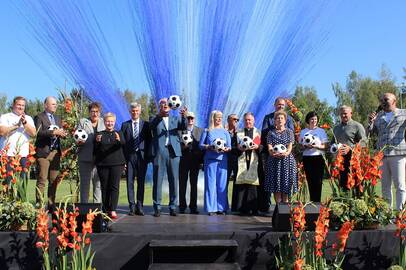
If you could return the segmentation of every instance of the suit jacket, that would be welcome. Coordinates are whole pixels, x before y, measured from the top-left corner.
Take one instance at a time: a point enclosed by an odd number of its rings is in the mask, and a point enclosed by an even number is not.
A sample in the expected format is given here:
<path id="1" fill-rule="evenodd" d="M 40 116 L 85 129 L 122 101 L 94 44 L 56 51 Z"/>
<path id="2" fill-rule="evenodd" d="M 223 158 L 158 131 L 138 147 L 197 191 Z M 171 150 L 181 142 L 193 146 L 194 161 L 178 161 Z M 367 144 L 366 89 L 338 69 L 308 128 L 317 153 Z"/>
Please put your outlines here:
<path id="1" fill-rule="evenodd" d="M 77 129 L 82 129 L 88 134 L 88 138 L 84 144 L 83 144 L 78 147 L 78 161 L 81 162 L 90 162 L 94 161 L 94 147 L 95 135 L 94 131 L 93 126 L 90 119 L 86 118 L 82 118 L 84 119 L 80 119 Z M 99 118 L 96 130 L 98 132 L 105 130 L 104 122 L 102 118 Z"/>
<path id="2" fill-rule="evenodd" d="M 50 152 L 50 148 L 52 141 L 52 135 L 53 131 L 47 129 L 50 127 L 51 123 L 45 111 L 34 117 L 34 121 L 37 132 L 36 143 L 35 141 L 36 153 L 36 158 L 46 158 Z M 62 128 L 61 118 L 53 114 L 55 123 L 58 127 Z M 60 152 L 61 151 L 60 146 L 61 146 L 60 142 L 60 138 L 58 138 L 57 141 L 58 148 L 56 149 Z"/>
<path id="3" fill-rule="evenodd" d="M 124 150 L 124 154 L 127 161 L 128 161 L 130 156 L 135 153 L 134 145 L 135 141 L 133 136 L 133 132 L 132 119 L 122 123 L 121 127 L 121 131 L 123 134 L 125 141 Z M 139 148 L 142 158 L 146 158 L 151 140 L 151 135 L 150 126 L 148 121 L 144 121 L 140 119 L 139 122 Z"/>
<path id="4" fill-rule="evenodd" d="M 186 130 L 187 126 L 185 117 L 169 116 L 168 121 L 168 129 L 167 129 L 161 116 L 157 115 L 151 122 L 150 120 L 150 126 L 152 134 L 152 139 L 150 149 L 150 153 L 151 157 L 155 157 L 159 153 L 165 150 L 166 139 L 168 136 L 169 143 L 172 147 L 176 156 L 182 156 L 180 142 L 179 131 Z"/>

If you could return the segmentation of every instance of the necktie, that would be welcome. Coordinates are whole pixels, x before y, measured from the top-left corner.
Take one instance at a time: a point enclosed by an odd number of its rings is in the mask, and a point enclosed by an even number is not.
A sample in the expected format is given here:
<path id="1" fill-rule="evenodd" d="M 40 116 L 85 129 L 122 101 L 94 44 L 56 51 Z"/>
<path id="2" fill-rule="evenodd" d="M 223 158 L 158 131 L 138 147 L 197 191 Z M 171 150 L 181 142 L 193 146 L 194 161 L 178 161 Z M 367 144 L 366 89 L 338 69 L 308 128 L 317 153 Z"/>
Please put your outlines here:
<path id="1" fill-rule="evenodd" d="M 139 147 L 139 124 L 138 122 L 134 122 L 134 128 L 133 132 L 134 142 L 134 150 L 137 151 Z"/>
<path id="2" fill-rule="evenodd" d="M 49 119 L 51 124 L 54 125 L 55 125 L 55 120 L 52 114 L 49 114 Z"/>

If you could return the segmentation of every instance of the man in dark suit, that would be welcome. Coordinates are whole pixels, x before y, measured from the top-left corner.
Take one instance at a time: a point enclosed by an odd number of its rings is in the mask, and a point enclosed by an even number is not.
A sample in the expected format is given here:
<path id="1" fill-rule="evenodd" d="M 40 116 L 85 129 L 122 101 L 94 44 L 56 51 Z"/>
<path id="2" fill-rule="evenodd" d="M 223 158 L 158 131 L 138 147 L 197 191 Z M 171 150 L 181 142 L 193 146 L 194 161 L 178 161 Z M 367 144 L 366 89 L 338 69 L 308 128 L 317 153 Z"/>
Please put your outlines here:
<path id="1" fill-rule="evenodd" d="M 186 114 L 187 122 L 187 130 L 181 132 L 181 135 L 187 134 L 191 135 L 193 140 L 190 144 L 186 145 L 182 142 L 182 156 L 180 157 L 179 174 L 179 209 L 180 213 L 184 213 L 187 207 L 186 198 L 186 193 L 188 178 L 190 179 L 190 201 L 189 208 L 191 214 L 198 214 L 199 212 L 197 208 L 197 187 L 199 170 L 202 166 L 203 162 L 203 153 L 199 146 L 200 138 L 204 129 L 195 126 L 195 116 L 193 112 L 189 112 Z"/>
<path id="2" fill-rule="evenodd" d="M 151 134 L 149 126 L 149 122 L 140 119 L 141 109 L 141 105 L 135 102 L 130 104 L 130 111 L 131 119 L 123 123 L 122 122 L 121 130 L 125 138 L 124 153 L 126 160 L 127 172 L 126 176 L 127 184 L 127 194 L 129 205 L 129 215 L 138 215 L 143 216 L 144 214 L 143 210 L 144 192 L 145 179 L 147 167 L 147 150 L 149 146 L 151 138 Z M 137 177 L 137 200 L 135 203 L 134 194 L 134 178 Z"/>
<path id="3" fill-rule="evenodd" d="M 67 134 L 61 127 L 62 123 L 60 117 L 56 116 L 55 114 L 57 107 L 57 101 L 55 97 L 47 97 L 44 102 L 45 111 L 35 116 L 34 120 L 35 126 L 38 131 L 35 145 L 38 170 L 38 176 L 36 186 L 37 187 L 36 194 L 36 199 L 37 203 L 42 203 L 43 193 L 44 195 L 45 186 L 48 181 L 48 208 L 52 209 L 55 202 L 57 183 L 56 179 L 59 173 L 60 166 L 61 144 L 60 139 L 65 137 Z"/>
<path id="4" fill-rule="evenodd" d="M 162 184 L 165 173 L 167 174 L 169 185 L 169 208 L 171 216 L 177 216 L 176 209 L 178 201 L 178 187 L 179 161 L 181 154 L 181 150 L 179 132 L 186 129 L 186 120 L 184 116 L 186 110 L 185 108 L 180 111 L 182 117 L 173 116 L 169 115 L 170 110 L 167 99 L 164 98 L 159 101 L 159 113 L 150 123 L 150 127 L 152 132 L 151 151 L 151 155 L 153 158 L 153 196 L 154 216 L 159 217 L 161 213 Z"/>

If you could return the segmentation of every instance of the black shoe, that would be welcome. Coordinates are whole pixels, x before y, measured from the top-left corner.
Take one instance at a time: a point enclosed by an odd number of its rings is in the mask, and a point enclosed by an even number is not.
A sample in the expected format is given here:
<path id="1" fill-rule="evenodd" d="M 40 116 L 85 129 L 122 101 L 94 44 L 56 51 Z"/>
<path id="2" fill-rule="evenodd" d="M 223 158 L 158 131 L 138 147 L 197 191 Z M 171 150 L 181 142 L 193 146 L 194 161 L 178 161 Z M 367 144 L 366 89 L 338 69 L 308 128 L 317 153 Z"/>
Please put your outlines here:
<path id="1" fill-rule="evenodd" d="M 179 212 L 181 214 L 185 214 L 185 209 L 180 209 Z"/>
<path id="2" fill-rule="evenodd" d="M 170 210 L 170 214 L 169 212 L 170 216 L 177 216 L 177 214 L 175 210 L 171 209 Z"/>
<path id="3" fill-rule="evenodd" d="M 135 211 L 135 215 L 142 216 L 144 216 L 144 213 L 142 208 L 137 208 Z"/>
<path id="4" fill-rule="evenodd" d="M 226 213 L 222 211 L 217 211 L 217 215 L 226 215 Z"/>
<path id="5" fill-rule="evenodd" d="M 136 213 L 132 210 L 130 210 L 128 214 L 130 216 L 134 216 L 135 214 Z"/>
<path id="6" fill-rule="evenodd" d="M 161 215 L 161 211 L 159 210 L 155 210 L 154 214 L 152 215 L 155 217 L 160 217 Z"/>
<path id="7" fill-rule="evenodd" d="M 216 214 L 216 212 L 209 212 L 208 215 L 211 216 L 215 216 Z"/>
<path id="8" fill-rule="evenodd" d="M 190 212 L 190 214 L 197 214 L 195 215 L 199 214 L 199 211 L 196 209 L 191 209 Z"/>

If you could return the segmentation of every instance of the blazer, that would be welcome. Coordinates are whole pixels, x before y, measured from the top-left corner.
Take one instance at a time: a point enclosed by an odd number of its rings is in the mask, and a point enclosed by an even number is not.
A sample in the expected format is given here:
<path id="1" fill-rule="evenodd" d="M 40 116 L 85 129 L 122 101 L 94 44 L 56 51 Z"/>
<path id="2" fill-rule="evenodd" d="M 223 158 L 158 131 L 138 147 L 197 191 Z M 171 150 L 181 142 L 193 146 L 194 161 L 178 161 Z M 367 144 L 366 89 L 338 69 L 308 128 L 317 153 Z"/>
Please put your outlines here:
<path id="1" fill-rule="evenodd" d="M 152 136 L 151 144 L 150 149 L 150 153 L 151 157 L 155 157 L 165 149 L 166 138 L 168 137 L 169 143 L 172 147 L 174 151 L 175 156 L 182 156 L 180 142 L 179 131 L 186 130 L 187 126 L 185 117 L 169 116 L 168 121 L 168 129 L 167 129 L 161 116 L 158 115 L 150 121 L 150 125 Z"/>
<path id="2" fill-rule="evenodd" d="M 50 127 L 51 123 L 45 111 L 34 117 L 35 127 L 37 131 L 37 135 L 35 143 L 36 153 L 36 158 L 46 158 L 50 152 L 50 148 L 52 141 L 52 135 L 53 131 L 47 129 Z M 59 127 L 63 126 L 60 117 L 54 114 L 55 124 Z M 58 148 L 57 149 L 60 153 L 61 149 L 60 137 L 57 141 Z"/>
<path id="3" fill-rule="evenodd" d="M 88 138 L 84 144 L 78 146 L 78 161 L 81 162 L 93 162 L 94 160 L 94 147 L 95 135 L 94 131 L 93 126 L 90 119 L 86 118 L 82 118 L 79 122 L 77 129 L 82 129 L 88 134 Z M 96 128 L 96 132 L 100 132 L 104 130 L 105 130 L 104 122 L 102 118 L 98 118 L 98 123 Z"/>
<path id="4" fill-rule="evenodd" d="M 369 127 L 369 131 L 378 134 L 378 140 L 377 145 L 380 150 L 385 147 L 384 151 L 384 155 L 387 156 L 406 155 L 405 128 L 406 130 L 406 110 L 396 108 L 391 119 L 388 124 L 385 120 L 385 112 L 379 112 L 373 125 Z"/>
<path id="5" fill-rule="evenodd" d="M 139 122 L 139 150 L 141 155 L 144 160 L 148 153 L 149 146 L 151 142 L 151 135 L 150 126 L 148 121 L 144 121 L 140 119 Z M 121 126 L 121 131 L 123 134 L 125 141 L 124 150 L 124 154 L 127 161 L 131 155 L 135 154 L 134 144 L 135 142 L 133 135 L 133 131 L 132 120 L 124 121 Z"/>

